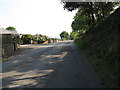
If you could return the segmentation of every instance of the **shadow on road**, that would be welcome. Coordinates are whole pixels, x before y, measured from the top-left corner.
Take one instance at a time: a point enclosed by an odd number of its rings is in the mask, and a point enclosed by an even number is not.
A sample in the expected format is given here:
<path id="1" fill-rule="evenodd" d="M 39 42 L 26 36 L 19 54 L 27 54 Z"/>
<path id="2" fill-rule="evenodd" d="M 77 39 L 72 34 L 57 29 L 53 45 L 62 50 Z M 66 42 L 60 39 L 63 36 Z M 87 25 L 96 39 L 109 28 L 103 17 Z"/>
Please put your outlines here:
<path id="1" fill-rule="evenodd" d="M 3 75 L 2 73 L 3 79 L 2 77 L 3 83 L 3 88 L 101 88 L 101 86 L 97 77 L 94 71 L 89 64 L 87 60 L 84 59 L 80 53 L 78 53 L 75 47 L 72 43 L 73 42 L 66 42 L 62 43 L 62 42 L 55 45 L 52 44 L 43 46 L 42 48 L 38 47 L 32 51 L 27 54 L 26 54 L 23 56 L 18 58 L 18 57 L 8 63 L 9 62 L 5 62 L 3 68 Z M 8 65 L 10 64 L 11 66 Z"/>
<path id="2" fill-rule="evenodd" d="M 5 68 L 3 68 L 2 79 L 3 80 L 2 84 L 3 88 L 20 88 L 29 87 L 33 88 L 40 87 L 45 87 L 45 86 L 50 80 L 50 78 L 54 78 L 53 76 L 58 70 L 62 62 L 64 62 L 64 57 L 67 55 L 68 51 L 63 48 L 66 48 L 61 45 L 57 45 L 53 47 L 54 46 L 49 45 L 45 45 L 46 47 L 43 51 L 45 52 L 38 51 L 40 52 L 36 52 L 34 55 L 27 57 L 24 61 L 18 62 L 17 62 L 19 58 L 15 58 L 14 60 L 9 61 L 7 61 L 11 63 L 4 62 L 7 64 L 13 64 L 13 66 Z M 23 53 L 21 54 L 21 53 L 17 55 L 24 57 L 21 55 L 25 55 Z M 31 50 L 34 48 L 24 48 L 27 50 L 31 49 Z M 39 49 L 43 49 L 43 48 L 41 48 Z M 43 44 L 42 46 L 44 46 Z M 24 49 L 23 47 L 22 49 Z M 38 50 L 37 48 L 36 50 Z M 63 47 L 60 47 L 61 46 Z"/>

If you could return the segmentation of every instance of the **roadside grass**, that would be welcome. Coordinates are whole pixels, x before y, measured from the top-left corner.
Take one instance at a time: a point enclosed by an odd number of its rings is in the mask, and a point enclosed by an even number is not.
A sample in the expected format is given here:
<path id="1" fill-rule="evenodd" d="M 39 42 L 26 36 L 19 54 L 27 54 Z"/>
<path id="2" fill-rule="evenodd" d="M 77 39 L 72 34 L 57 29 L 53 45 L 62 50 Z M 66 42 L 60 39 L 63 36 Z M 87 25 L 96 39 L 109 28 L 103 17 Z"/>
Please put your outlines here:
<path id="1" fill-rule="evenodd" d="M 79 40 L 75 40 L 74 42 L 78 47 L 83 49 L 87 46 L 83 40 L 77 41 Z"/>
<path id="2" fill-rule="evenodd" d="M 119 52 L 120 54 L 120 47 L 119 49 L 120 43 L 120 38 L 119 40 L 120 34 L 119 30 L 120 26 L 120 8 L 116 9 L 114 13 L 113 13 L 105 20 L 100 24 L 93 30 L 91 30 L 83 35 L 82 38 L 80 37 L 76 40 L 75 40 L 74 44 L 75 42 L 77 46 L 82 49 L 83 53 L 85 54 L 89 61 L 92 65 L 94 69 L 100 78 L 105 87 L 110 88 L 120 88 L 120 57 Z"/>
<path id="3" fill-rule="evenodd" d="M 83 52 L 86 56 L 91 64 L 93 68 L 99 77 L 101 81 L 101 84 L 107 88 L 120 88 L 119 83 L 119 79 L 118 81 L 119 75 L 120 75 L 118 70 L 120 69 L 116 68 L 116 63 L 114 63 L 115 59 L 118 59 L 116 55 L 114 54 L 116 53 L 107 53 L 105 48 L 103 47 L 101 47 L 93 45 L 93 47 L 91 47 L 86 43 L 84 39 L 81 40 L 75 40 L 74 42 L 77 46 L 77 47 L 81 48 L 84 52 Z"/>

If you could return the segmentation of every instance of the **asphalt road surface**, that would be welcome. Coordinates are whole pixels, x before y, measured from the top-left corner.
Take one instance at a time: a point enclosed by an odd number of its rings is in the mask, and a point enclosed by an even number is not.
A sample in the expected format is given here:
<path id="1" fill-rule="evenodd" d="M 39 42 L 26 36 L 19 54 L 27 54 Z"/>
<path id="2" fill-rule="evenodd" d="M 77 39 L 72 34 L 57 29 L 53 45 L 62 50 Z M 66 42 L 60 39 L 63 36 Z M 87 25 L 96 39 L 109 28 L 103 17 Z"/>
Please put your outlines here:
<path id="1" fill-rule="evenodd" d="M 102 88 L 101 84 L 100 86 L 100 81 L 96 74 L 89 63 L 81 52 L 79 52 L 77 48 L 73 43 L 72 41 L 63 41 L 65 42 L 60 42 L 48 44 L 38 45 L 22 45 L 20 50 L 15 55 L 8 59 L 2 62 L 2 74 L 1 72 L 2 78 L 2 87 L 5 88 Z"/>

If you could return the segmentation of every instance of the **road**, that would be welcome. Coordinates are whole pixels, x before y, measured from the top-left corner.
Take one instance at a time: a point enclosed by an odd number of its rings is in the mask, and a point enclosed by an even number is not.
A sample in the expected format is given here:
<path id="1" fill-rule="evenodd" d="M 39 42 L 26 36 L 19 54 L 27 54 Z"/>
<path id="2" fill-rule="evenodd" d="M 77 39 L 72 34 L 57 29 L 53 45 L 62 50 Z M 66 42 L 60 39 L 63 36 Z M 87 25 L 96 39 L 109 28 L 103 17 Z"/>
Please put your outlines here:
<path id="1" fill-rule="evenodd" d="M 38 45 L 24 45 L 21 47 L 21 51 L 20 51 L 15 55 L 2 63 L 2 87 L 5 88 L 102 88 L 101 84 L 100 86 L 100 81 L 96 74 L 87 60 L 82 53 L 78 51 L 77 47 L 74 45 L 72 41 L 63 41 L 65 42 L 60 42 L 48 44 Z"/>

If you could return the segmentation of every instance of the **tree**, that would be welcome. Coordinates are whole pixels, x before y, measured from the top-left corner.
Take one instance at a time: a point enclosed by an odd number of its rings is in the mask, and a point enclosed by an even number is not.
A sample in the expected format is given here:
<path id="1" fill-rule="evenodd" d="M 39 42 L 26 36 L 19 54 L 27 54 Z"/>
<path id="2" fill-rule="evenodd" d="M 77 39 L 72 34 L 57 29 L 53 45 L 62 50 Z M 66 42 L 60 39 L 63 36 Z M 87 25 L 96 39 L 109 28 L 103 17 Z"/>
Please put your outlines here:
<path id="1" fill-rule="evenodd" d="M 72 11 L 76 9 L 77 9 L 83 13 L 83 14 L 87 16 L 88 20 L 87 19 L 88 22 L 87 23 L 89 27 L 89 30 L 93 30 L 94 26 L 95 27 L 100 23 L 111 14 L 111 11 L 113 11 L 115 6 L 120 4 L 117 2 L 63 2 L 64 9 L 67 9 L 68 11 Z"/>
<path id="2" fill-rule="evenodd" d="M 73 30 L 70 34 L 70 38 L 68 39 L 73 40 L 74 40 L 78 37 L 78 33 L 74 31 Z"/>
<path id="3" fill-rule="evenodd" d="M 12 27 L 14 26 L 10 26 L 5 29 L 7 30 L 16 31 L 16 28 Z"/>
<path id="4" fill-rule="evenodd" d="M 31 34 L 25 34 L 23 35 L 22 35 L 21 39 L 24 45 L 25 44 L 31 44 L 31 41 L 33 37 Z"/>
<path id="5" fill-rule="evenodd" d="M 49 38 L 49 37 L 44 35 L 38 34 L 37 34 L 33 36 L 33 41 L 37 42 L 38 43 L 42 43 L 48 40 Z"/>
<path id="6" fill-rule="evenodd" d="M 60 35 L 61 39 L 65 39 L 68 40 L 69 39 L 69 35 L 68 32 L 64 31 L 63 32 L 62 31 Z"/>
<path id="7" fill-rule="evenodd" d="M 69 10 L 67 11 L 72 11 L 76 9 L 78 9 L 83 12 L 83 14 L 87 16 L 89 18 L 88 21 L 88 25 L 90 29 L 92 25 L 92 28 L 95 24 L 94 10 L 93 8 L 94 6 L 92 5 L 95 5 L 91 2 L 63 2 L 64 8 L 65 9 Z"/>
<path id="8" fill-rule="evenodd" d="M 81 32 L 81 30 L 87 30 L 88 29 L 88 25 L 87 22 L 88 18 L 80 11 L 78 11 L 74 17 L 74 20 L 71 25 L 73 31 L 77 32 Z"/>

